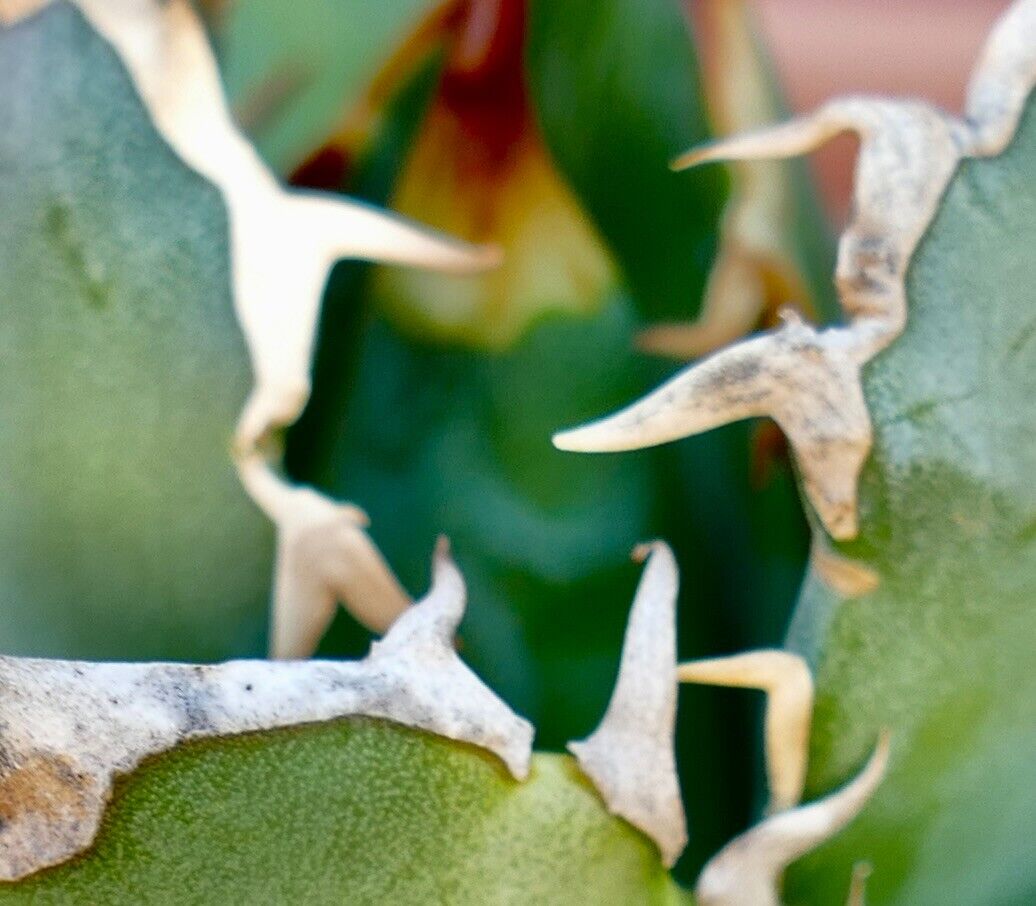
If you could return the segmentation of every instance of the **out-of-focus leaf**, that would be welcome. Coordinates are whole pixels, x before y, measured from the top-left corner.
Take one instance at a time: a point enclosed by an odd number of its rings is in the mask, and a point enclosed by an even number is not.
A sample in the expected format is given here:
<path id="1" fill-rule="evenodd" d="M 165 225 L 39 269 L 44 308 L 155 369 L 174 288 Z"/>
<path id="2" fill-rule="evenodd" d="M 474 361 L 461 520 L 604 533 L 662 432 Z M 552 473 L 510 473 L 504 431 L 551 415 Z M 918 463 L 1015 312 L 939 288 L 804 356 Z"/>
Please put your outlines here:
<path id="1" fill-rule="evenodd" d="M 360 322 L 356 271 L 339 271 L 325 300 L 314 399 L 289 441 L 288 458 L 294 476 L 361 502 L 373 517 L 374 535 L 409 588 L 423 583 L 425 549 L 439 530 L 452 536 L 482 607 L 467 618 L 462 632 L 465 655 L 506 699 L 535 720 L 546 748 L 590 730 L 608 700 L 626 603 L 614 590 L 632 542 L 661 535 L 674 541 L 687 580 L 681 606 L 681 656 L 703 656 L 779 640 L 805 562 L 805 534 L 788 471 L 778 466 L 766 491 L 756 497 L 748 451 L 751 435 L 744 426 L 648 456 L 593 460 L 556 454 L 547 444 L 550 432 L 658 377 L 660 365 L 631 352 L 646 318 L 689 314 L 696 304 L 710 263 L 722 193 L 718 172 L 676 177 L 666 170 L 669 158 L 706 131 L 687 26 L 676 4 L 653 3 L 643 16 L 621 1 L 574 14 L 565 5 L 534 6 L 524 77 L 531 85 L 537 120 L 560 172 L 596 224 L 632 292 L 614 285 L 584 305 L 561 299 L 555 307 L 587 313 L 546 316 L 506 347 L 485 354 L 431 342 L 398 314 L 409 301 L 394 292 L 391 321 Z M 726 692 L 691 690 L 681 693 L 696 725 L 724 713 L 723 727 L 706 749 L 693 734 L 681 733 L 682 760 L 697 775 L 714 781 L 691 788 L 692 846 L 684 868 L 687 877 L 749 819 L 748 700 Z M 367 162 L 380 177 L 360 180 L 374 201 L 391 195 L 391 169 L 407 166 L 410 128 L 422 129 L 420 105 L 407 102 L 388 143 Z M 552 230 L 540 230 L 509 251 L 534 265 L 557 245 Z M 326 653 L 360 650 L 363 641 L 340 619 L 322 649 Z M 613 68 L 607 81 L 565 62 L 569 54 L 584 65 L 595 60 Z M 415 308 L 427 302 L 418 289 L 440 283 L 421 278 L 407 281 Z M 557 63 L 546 101 L 541 59 Z M 433 222 L 444 213 L 417 208 L 409 213 Z M 763 561 L 746 569 L 749 551 L 764 551 Z M 384 304 L 383 286 L 366 301 Z"/>
<path id="2" fill-rule="evenodd" d="M 418 20 L 441 3 L 435 0 L 306 0 L 251 0 L 232 4 L 217 33 L 222 70 L 238 114 L 268 161 L 283 173 L 299 165 L 336 124 L 351 111 L 392 51 L 403 41 Z"/>
<path id="3" fill-rule="evenodd" d="M 0 598 L 0 649 L 7 653 L 108 658 L 212 659 L 262 652 L 273 550 L 272 529 L 241 488 L 228 455 L 232 429 L 250 385 L 250 366 L 231 300 L 227 222 L 223 200 L 216 189 L 188 170 L 158 136 L 117 57 L 73 9 L 57 3 L 36 17 L 0 33 L 0 211 L 0 408 L 4 412 L 0 453 Z"/>
<path id="4" fill-rule="evenodd" d="M 676 0 L 617 0 L 558 4 L 532 0 L 528 64 L 530 86 L 545 139 L 561 169 L 592 217 L 616 258 L 642 322 L 695 318 L 717 246 L 719 217 L 726 199 L 722 169 L 714 168 L 691 174 L 672 174 L 667 167 L 680 148 L 705 140 L 710 129 L 684 10 Z M 663 506 L 655 530 L 675 542 L 684 570 L 693 571 L 696 596 L 682 604 L 687 622 L 681 633 L 681 656 L 693 657 L 776 643 L 781 637 L 802 573 L 807 543 L 793 484 L 779 447 L 761 440 L 772 435 L 772 426 L 736 425 L 661 452 L 656 479 Z M 686 743 L 681 764 L 713 758 L 716 780 L 714 801 L 698 786 L 691 793 L 692 840 L 684 864 L 688 872 L 746 821 L 749 767 L 741 762 L 752 703 L 730 692 L 698 689 L 682 692 L 686 710 L 723 714 L 729 737 L 718 736 L 711 754 L 698 741 Z M 667 367 L 657 362 L 645 366 L 657 380 Z M 626 455 L 617 458 L 629 468 L 634 460 Z"/>
<path id="5" fill-rule="evenodd" d="M 375 322 L 366 329 L 359 354 L 360 369 L 348 408 L 338 417 L 322 412 L 326 435 L 307 472 L 319 485 L 358 495 L 371 515 L 378 542 L 410 588 L 422 585 L 427 546 L 439 531 L 449 534 L 481 607 L 467 616 L 462 633 L 466 657 L 505 697 L 537 723 L 544 744 L 554 746 L 591 729 L 604 707 L 614 676 L 628 599 L 613 580 L 627 570 L 629 549 L 651 533 L 650 456 L 638 462 L 580 461 L 549 448 L 551 424 L 642 385 L 628 341 L 634 325 L 624 298 L 611 300 L 595 320 L 552 318 L 533 331 L 517 348 L 494 355 L 429 346 L 402 337 L 386 323 Z M 588 681 L 571 683 L 573 663 L 582 662 Z"/>
<path id="6" fill-rule="evenodd" d="M 814 320 L 831 320 L 838 311 L 829 265 L 834 259 L 833 238 L 810 185 L 805 161 L 753 161 L 729 163 L 730 190 L 720 227 L 720 243 L 697 317 L 652 326 L 638 340 L 645 350 L 679 359 L 699 358 L 762 327 L 773 327 L 781 310 L 789 306 Z M 784 117 L 786 112 L 776 77 L 757 29 L 750 0 L 704 0 L 690 5 L 711 124 L 719 137 L 768 125 Z"/>
<path id="7" fill-rule="evenodd" d="M 519 784 L 510 778 L 496 759 L 480 750 L 375 720 L 353 719 L 188 744 L 151 760 L 119 784 L 95 848 L 75 860 L 0 889 L 0 902 L 129 904 L 294 903 L 328 904 L 451 903 L 660 904 L 691 903 L 691 898 L 668 880 L 653 843 L 608 812 L 570 757 L 537 755 L 529 781 Z"/>
<path id="8" fill-rule="evenodd" d="M 575 0 L 563 4 L 530 0 L 530 29 L 527 53 L 530 90 L 546 140 L 558 163 L 615 254 L 639 307 L 650 317 L 685 315 L 696 306 L 716 245 L 716 227 L 723 200 L 722 179 L 717 171 L 692 180 L 670 172 L 667 164 L 681 150 L 708 137 L 708 123 L 687 23 L 677 0 Z"/>
<path id="9" fill-rule="evenodd" d="M 846 866 L 859 859 L 873 863 L 867 901 L 877 904 L 959 903 L 1029 903 L 1036 894 L 1036 872 L 1031 853 L 1031 829 L 1036 807 L 1036 689 L 1031 662 L 1036 640 L 1036 578 L 1034 452 L 1033 288 L 1036 282 L 1030 250 L 1036 226 L 1032 173 L 1036 152 L 1036 112 L 1031 101 L 1013 145 L 999 159 L 964 162 L 911 266 L 908 284 L 909 318 L 905 333 L 865 371 L 865 389 L 875 425 L 875 445 L 860 487 L 861 537 L 842 549 L 877 571 L 883 580 L 875 592 L 855 600 L 843 600 L 814 577 L 806 587 L 789 640 L 819 664 L 819 688 L 810 787 L 824 790 L 858 766 L 878 726 L 892 729 L 893 759 L 888 778 L 863 816 L 844 835 L 791 872 L 789 898 L 796 902 L 829 903 L 844 892 Z"/>
<path id="10" fill-rule="evenodd" d="M 667 167 L 680 145 L 702 141 L 708 134 L 708 122 L 684 14 L 679 4 L 668 0 L 612 0 L 608 3 L 532 4 L 528 68 L 534 100 L 547 143 L 616 256 L 623 276 L 644 319 L 694 317 L 717 242 L 717 220 L 724 200 L 721 172 L 715 168 L 692 174 L 672 174 Z M 804 554 L 804 535 L 787 470 L 770 470 L 773 446 L 759 446 L 751 438 L 756 428 L 737 426 L 682 445 L 672 460 L 681 477 L 665 493 L 687 509 L 676 517 L 717 570 L 714 607 L 730 614 L 738 625 L 727 632 L 730 640 L 748 646 L 775 642 L 791 601 Z M 758 570 L 746 564 L 748 550 L 765 553 Z M 655 375 L 665 366 L 653 364 Z"/>

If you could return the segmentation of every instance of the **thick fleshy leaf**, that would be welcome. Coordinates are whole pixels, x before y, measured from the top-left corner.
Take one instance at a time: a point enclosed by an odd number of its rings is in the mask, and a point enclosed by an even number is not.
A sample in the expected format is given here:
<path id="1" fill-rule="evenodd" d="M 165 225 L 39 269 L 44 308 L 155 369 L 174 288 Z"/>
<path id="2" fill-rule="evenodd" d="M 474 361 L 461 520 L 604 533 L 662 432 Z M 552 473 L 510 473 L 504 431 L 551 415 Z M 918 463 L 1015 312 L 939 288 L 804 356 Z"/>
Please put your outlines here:
<path id="1" fill-rule="evenodd" d="M 907 285 L 908 317 L 905 333 L 864 371 L 864 389 L 874 423 L 874 450 L 860 484 L 860 538 L 840 548 L 880 575 L 878 589 L 850 601 L 812 576 L 795 617 L 789 642 L 819 665 L 810 788 L 823 789 L 849 775 L 882 725 L 893 730 L 893 757 L 888 777 L 864 815 L 843 836 L 792 871 L 788 893 L 792 902 L 829 903 L 842 896 L 850 864 L 869 860 L 868 903 L 1028 903 L 1036 893 L 1031 834 L 1036 807 L 1036 694 L 1031 663 L 1036 641 L 1036 522 L 1033 298 L 1036 276 L 1030 251 L 1036 231 L 1036 108 L 1031 99 L 1016 138 L 1002 157 L 963 163 L 912 263 Z"/>
<path id="2" fill-rule="evenodd" d="M 653 844 L 624 822 L 609 815 L 570 757 L 536 756 L 530 780 L 519 785 L 493 757 L 474 748 L 369 719 L 350 720 L 192 743 L 153 759 L 119 783 L 94 849 L 73 861 L 0 889 L 0 902 L 9 903 L 322 903 L 557 903 L 672 904 L 690 901 L 666 876 Z"/>
<path id="3" fill-rule="evenodd" d="M 470 671 L 455 651 L 454 631 L 465 609 L 465 582 L 441 542 L 435 556 L 432 587 L 360 661 L 238 661 L 212 666 L 177 664 L 117 664 L 0 658 L 0 739 L 4 754 L 0 792 L 0 901 L 119 903 L 316 902 L 582 903 L 587 896 L 613 903 L 672 904 L 690 899 L 673 885 L 662 866 L 663 827 L 650 816 L 640 823 L 657 844 L 611 813 L 625 813 L 567 757 L 531 756 L 532 725 L 515 714 Z M 664 545 L 656 545 L 631 614 L 630 634 L 639 655 L 625 660 L 620 688 L 643 687 L 669 674 L 669 727 L 661 728 L 662 775 L 676 783 L 671 758 L 675 562 Z M 612 737 L 611 777 L 626 788 L 639 777 L 639 740 Z M 659 651 L 643 633 L 652 625 L 664 631 Z"/>
<path id="4" fill-rule="evenodd" d="M 3 511 L 0 521 L 0 647 L 4 652 L 87 657 L 213 659 L 262 651 L 272 569 L 273 532 L 241 487 L 228 454 L 233 428 L 252 382 L 248 356 L 232 307 L 227 211 L 217 189 L 189 170 L 159 137 L 115 53 L 71 7 L 57 3 L 37 16 L 0 33 L 0 210 L 0 366 L 3 419 L 0 465 Z"/>

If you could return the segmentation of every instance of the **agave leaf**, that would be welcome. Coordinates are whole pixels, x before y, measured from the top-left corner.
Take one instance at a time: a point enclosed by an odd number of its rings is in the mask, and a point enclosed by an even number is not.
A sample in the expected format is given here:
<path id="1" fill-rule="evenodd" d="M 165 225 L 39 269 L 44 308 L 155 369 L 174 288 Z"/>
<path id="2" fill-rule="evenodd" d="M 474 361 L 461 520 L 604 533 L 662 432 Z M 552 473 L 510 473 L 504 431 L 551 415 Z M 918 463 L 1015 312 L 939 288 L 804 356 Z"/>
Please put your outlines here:
<path id="1" fill-rule="evenodd" d="M 364 91 L 392 49 L 403 39 L 414 20 L 437 5 L 436 0 L 394 0 L 372 3 L 361 0 L 299 0 L 288 5 L 275 0 L 253 0 L 232 4 L 217 25 L 216 34 L 221 67 L 235 111 L 265 157 L 278 172 L 289 173 L 343 116 L 360 112 Z"/>
<path id="2" fill-rule="evenodd" d="M 217 189 L 185 167 L 159 138 L 123 66 L 75 10 L 61 3 L 8 30 L 0 30 L 3 134 L 0 140 L 0 274 L 3 422 L 0 456 L 3 514 L 0 524 L 0 587 L 3 597 L 0 646 L 5 653 L 60 656 L 210 659 L 261 652 L 273 555 L 272 529 L 239 487 L 228 452 L 235 420 L 251 383 L 248 355 L 231 302 L 229 242 L 225 209 Z"/>
<path id="3" fill-rule="evenodd" d="M 0 889 L 0 902 L 153 904 L 279 902 L 378 904 L 387 902 L 472 904 L 549 902 L 659 905 L 691 902 L 664 873 L 654 845 L 619 819 L 610 816 L 569 757 L 537 755 L 530 779 L 521 785 L 508 777 L 491 755 L 422 733 L 368 719 L 354 719 L 188 744 L 156 758 L 119 783 L 95 848 L 79 859 Z"/>
<path id="4" fill-rule="evenodd" d="M 204 27 L 188 0 L 52 3 L 43 2 L 0 6 L 8 90 L 2 99 L 13 127 L 3 149 L 5 208 L 4 335 L 10 435 L 4 445 L 14 504 L 6 513 L 3 565 L 20 619 L 11 621 L 10 650 L 99 656 L 213 656 L 255 645 L 257 588 L 269 580 L 269 539 L 242 498 L 230 500 L 226 483 L 229 448 L 246 491 L 277 526 L 272 652 L 280 656 L 307 655 L 340 600 L 381 632 L 410 600 L 364 533 L 364 513 L 288 483 L 278 472 L 277 433 L 298 417 L 309 395 L 311 352 L 324 282 L 332 265 L 342 256 L 444 266 L 451 272 L 488 267 L 499 258 L 494 250 L 475 252 L 352 201 L 282 189 L 232 119 Z M 232 418 L 215 428 L 248 365 L 254 380 L 230 440 Z M 187 223 L 209 230 L 183 251 Z M 68 645 L 80 630 L 79 617 L 86 617 L 85 645 Z M 123 620 L 142 601 L 154 611 Z M 239 323 L 248 351 L 233 336 L 232 321 Z M 51 405 L 47 420 L 39 419 L 41 400 Z M 164 221 L 148 215 L 166 204 Z"/>
<path id="5" fill-rule="evenodd" d="M 528 775 L 533 727 L 515 714 L 463 664 L 454 649 L 456 628 L 465 609 L 467 588 L 442 541 L 435 556 L 432 587 L 424 599 L 407 610 L 363 660 L 351 662 L 297 662 L 237 661 L 211 666 L 170 663 L 105 663 L 17 658 L 0 658 L 0 681 L 5 691 L 1 716 L 4 763 L 0 776 L 0 796 L 5 806 L 0 834 L 0 880 L 15 881 L 81 853 L 95 838 L 115 778 L 136 768 L 143 760 L 186 741 L 227 736 L 349 716 L 378 717 L 476 745 L 497 755 L 517 779 Z"/>
<path id="6" fill-rule="evenodd" d="M 880 574 L 880 586 L 865 596 L 842 597 L 814 573 L 807 584 L 792 627 L 790 644 L 820 665 L 810 787 L 825 786 L 846 775 L 879 724 L 892 727 L 897 745 L 888 778 L 868 810 L 841 838 L 791 872 L 790 899 L 824 904 L 842 887 L 847 864 L 862 857 L 872 863 L 867 902 L 878 904 L 1029 902 L 1036 893 L 1036 872 L 1029 842 L 1036 805 L 1036 693 L 1031 666 L 1036 637 L 1036 525 L 1033 306 L 1036 277 L 1030 250 L 1036 231 L 1036 105 L 1030 100 L 1018 133 L 1003 156 L 962 164 L 913 263 L 907 285 L 909 318 L 904 334 L 864 371 L 864 390 L 874 419 L 874 451 L 860 484 L 861 536 L 841 550 Z"/>
<path id="7" fill-rule="evenodd" d="M 815 114 L 690 153 L 685 162 L 793 156 L 851 128 L 863 136 L 853 217 L 841 241 L 837 278 L 849 326 L 803 334 L 800 368 L 787 367 L 777 347 L 804 329 L 800 323 L 722 351 L 619 415 L 560 439 L 574 449 L 631 449 L 744 416 L 759 402 L 760 370 L 771 370 L 770 389 L 797 395 L 796 417 L 810 421 L 821 446 L 812 449 L 790 424 L 809 499 L 831 535 L 859 540 L 836 547 L 827 537 L 814 546 L 822 562 L 810 579 L 789 640 L 820 667 L 811 790 L 831 788 L 860 763 L 877 728 L 888 725 L 897 741 L 888 782 L 851 832 L 799 869 L 789 898 L 826 904 L 841 897 L 851 862 L 864 858 L 874 866 L 868 893 L 876 903 L 1026 902 L 1036 889 L 1028 849 L 1036 743 L 1030 656 L 1036 636 L 1030 612 L 1036 574 L 1033 552 L 1033 432 L 1031 342 L 1032 271 L 1028 237 L 1033 233 L 1032 165 L 1036 135 L 1030 96 L 1036 80 L 1036 2 L 1018 0 L 992 32 L 970 85 L 965 117 L 957 118 L 919 102 L 856 98 L 828 103 Z M 799 380 L 822 359 L 847 370 L 835 380 Z M 856 521 L 856 484 L 861 463 L 870 454 L 862 480 Z M 785 404 L 775 398 L 763 406 L 781 419 Z M 837 501 L 852 502 L 849 519 Z"/>
<path id="8" fill-rule="evenodd" d="M 182 903 L 313 902 L 583 903 L 588 896 L 606 903 L 670 904 L 691 901 L 664 872 L 657 846 L 610 812 L 571 757 L 539 755 L 530 764 L 532 728 L 480 682 L 455 653 L 453 633 L 465 607 L 464 581 L 440 544 L 430 593 L 398 620 L 362 662 L 238 662 L 208 667 L 177 664 L 115 664 L 1 658 L 3 764 L 0 775 L 0 902 Z M 619 690 L 652 685 L 670 702 L 656 736 L 663 750 L 662 773 L 675 783 L 671 754 L 675 678 L 673 640 L 676 571 L 671 552 L 657 544 L 634 605 L 630 631 L 634 653 L 624 664 Z M 605 754 L 613 778 L 637 781 L 644 766 L 636 741 L 612 737 L 618 744 Z M 660 644 L 653 643 L 651 627 L 663 630 Z"/>

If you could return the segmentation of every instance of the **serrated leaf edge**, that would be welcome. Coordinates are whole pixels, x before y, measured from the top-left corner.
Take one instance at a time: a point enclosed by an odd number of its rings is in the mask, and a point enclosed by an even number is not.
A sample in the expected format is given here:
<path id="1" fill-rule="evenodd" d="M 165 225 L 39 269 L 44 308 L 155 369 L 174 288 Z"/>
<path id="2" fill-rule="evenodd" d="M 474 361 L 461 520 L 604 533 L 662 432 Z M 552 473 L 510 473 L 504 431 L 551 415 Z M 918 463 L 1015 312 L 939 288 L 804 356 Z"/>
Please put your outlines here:
<path id="1" fill-rule="evenodd" d="M 297 420 L 310 396 L 310 373 L 320 306 L 327 275 L 338 259 L 349 258 L 419 266 L 455 273 L 479 272 L 500 262 L 498 250 L 453 241 L 361 203 L 328 194 L 285 190 L 234 122 L 204 25 L 188 0 L 68 0 L 120 58 L 157 131 L 183 163 L 218 187 L 225 201 L 230 228 L 232 289 L 235 311 L 249 350 L 255 384 L 237 424 L 233 442 L 234 460 L 246 490 L 278 529 L 272 613 L 271 654 L 276 657 L 308 656 L 333 617 L 337 603 L 343 603 L 369 628 L 382 633 L 410 605 L 410 598 L 366 534 L 366 516 L 356 506 L 340 504 L 310 488 L 296 486 L 278 471 L 277 432 Z M 0 0 L 0 23 L 11 26 L 49 5 L 48 0 Z"/>
<path id="2" fill-rule="evenodd" d="M 166 663 L 97 663 L 0 657 L 0 766 L 0 796 L 5 806 L 5 820 L 0 828 L 0 880 L 13 881 L 70 858 L 90 846 L 98 830 L 116 777 L 134 770 L 144 758 L 166 751 L 188 740 L 226 736 L 354 716 L 375 717 L 481 747 L 497 755 L 516 779 L 526 778 L 530 768 L 533 729 L 490 690 L 456 655 L 453 636 L 465 607 L 465 584 L 444 543 L 440 543 L 434 560 L 432 588 L 424 599 L 407 610 L 363 660 L 351 662 L 309 661 L 235 661 L 213 666 Z"/>
<path id="3" fill-rule="evenodd" d="M 594 452 L 638 449 L 678 439 L 747 417 L 772 416 L 787 434 L 803 479 L 803 490 L 831 537 L 848 540 L 858 534 L 857 484 L 861 469 L 871 450 L 874 435 L 861 384 L 861 368 L 903 333 L 907 316 L 906 278 L 913 255 L 937 213 L 943 196 L 962 159 L 997 155 L 1010 143 L 1036 80 L 1036 0 L 1017 0 L 991 31 L 969 85 L 965 116 L 960 119 L 923 102 L 856 96 L 831 101 L 812 114 L 696 149 L 674 162 L 676 169 L 721 160 L 781 159 L 807 153 L 845 130 L 858 132 L 861 140 L 851 221 L 840 239 L 836 281 L 847 325 L 820 330 L 791 315 L 782 327 L 729 347 L 688 368 L 642 400 L 607 418 L 554 436 L 559 449 Z"/>

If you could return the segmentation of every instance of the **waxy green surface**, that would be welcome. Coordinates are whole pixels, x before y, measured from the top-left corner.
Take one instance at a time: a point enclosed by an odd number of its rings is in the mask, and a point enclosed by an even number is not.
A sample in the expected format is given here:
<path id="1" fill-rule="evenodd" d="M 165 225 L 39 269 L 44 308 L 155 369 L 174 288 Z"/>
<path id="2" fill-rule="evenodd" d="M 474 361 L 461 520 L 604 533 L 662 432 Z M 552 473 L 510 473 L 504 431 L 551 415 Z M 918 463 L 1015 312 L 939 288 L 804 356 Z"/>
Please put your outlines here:
<path id="1" fill-rule="evenodd" d="M 1031 836 L 1036 808 L 1036 530 L 1036 381 L 1033 308 L 1036 268 L 1031 251 L 1036 230 L 1036 114 L 1032 101 L 1013 143 L 1000 158 L 963 163 L 908 274 L 909 319 L 905 334 L 865 369 L 865 391 L 875 425 L 875 448 L 861 482 L 861 537 L 844 548 L 883 576 L 879 590 L 857 600 L 841 601 L 814 579 L 808 583 L 794 619 L 789 643 L 817 664 L 819 685 L 809 788 L 824 791 L 856 771 L 883 725 L 892 730 L 893 762 L 874 801 L 848 831 L 792 872 L 788 892 L 790 901 L 823 904 L 839 901 L 853 860 L 873 862 L 867 902 L 876 906 L 957 903 L 1024 904 L 1036 899 L 1036 873 Z"/>
<path id="2" fill-rule="evenodd" d="M 0 885 L 0 902 L 44 904 L 227 904 L 286 903 L 329 904 L 444 903 L 453 906 L 539 903 L 668 906 L 692 901 L 668 879 L 653 844 L 623 821 L 608 815 L 596 793 L 567 756 L 536 756 L 530 779 L 519 785 L 497 759 L 479 750 L 379 721 L 352 719 L 188 745 L 154 758 L 118 784 L 101 832 L 92 850 L 67 864 L 43 871 L 15 885 Z"/>
<path id="3" fill-rule="evenodd" d="M 120 61 L 71 6 L 59 2 L 0 34 L 0 352 L 0 649 L 9 654 L 120 659 L 212 659 L 263 652 L 273 552 L 273 530 L 239 485 L 229 454 L 233 427 L 250 386 L 248 355 L 232 309 L 226 211 L 219 192 L 183 165 L 156 132 Z"/>

